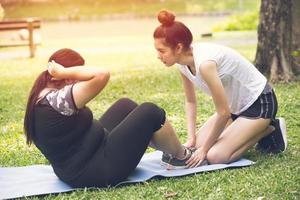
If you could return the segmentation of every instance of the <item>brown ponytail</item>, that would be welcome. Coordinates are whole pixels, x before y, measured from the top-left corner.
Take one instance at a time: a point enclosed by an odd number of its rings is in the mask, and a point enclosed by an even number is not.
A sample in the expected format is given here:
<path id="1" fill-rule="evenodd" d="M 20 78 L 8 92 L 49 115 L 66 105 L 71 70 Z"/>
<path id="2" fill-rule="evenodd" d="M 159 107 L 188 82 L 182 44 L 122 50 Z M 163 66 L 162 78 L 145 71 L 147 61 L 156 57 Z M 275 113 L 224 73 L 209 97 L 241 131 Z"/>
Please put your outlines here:
<path id="1" fill-rule="evenodd" d="M 30 92 L 29 97 L 27 102 L 27 106 L 25 114 L 24 123 L 24 130 L 27 140 L 27 144 L 29 144 L 29 146 L 32 142 L 32 138 L 34 131 L 34 122 L 33 124 L 34 119 L 33 112 L 34 106 L 38 98 L 39 94 L 46 86 L 48 82 L 50 82 L 51 77 L 48 71 L 43 71 L 38 77 L 35 82 Z"/>

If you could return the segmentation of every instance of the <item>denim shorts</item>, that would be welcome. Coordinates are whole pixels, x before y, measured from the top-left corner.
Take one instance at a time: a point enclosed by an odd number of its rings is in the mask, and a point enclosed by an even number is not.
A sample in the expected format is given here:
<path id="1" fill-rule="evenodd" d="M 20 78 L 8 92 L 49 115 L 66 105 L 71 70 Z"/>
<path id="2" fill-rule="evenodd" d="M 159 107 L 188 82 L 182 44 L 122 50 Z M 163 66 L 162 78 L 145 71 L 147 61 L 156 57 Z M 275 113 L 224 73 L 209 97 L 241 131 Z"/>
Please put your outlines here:
<path id="1" fill-rule="evenodd" d="M 278 107 L 276 95 L 275 95 L 274 91 L 269 84 L 267 84 L 264 90 L 254 103 L 246 110 L 239 114 L 240 115 L 231 114 L 231 117 L 233 121 L 239 117 L 242 117 L 251 119 L 255 119 L 262 118 L 274 120 L 275 119 Z"/>

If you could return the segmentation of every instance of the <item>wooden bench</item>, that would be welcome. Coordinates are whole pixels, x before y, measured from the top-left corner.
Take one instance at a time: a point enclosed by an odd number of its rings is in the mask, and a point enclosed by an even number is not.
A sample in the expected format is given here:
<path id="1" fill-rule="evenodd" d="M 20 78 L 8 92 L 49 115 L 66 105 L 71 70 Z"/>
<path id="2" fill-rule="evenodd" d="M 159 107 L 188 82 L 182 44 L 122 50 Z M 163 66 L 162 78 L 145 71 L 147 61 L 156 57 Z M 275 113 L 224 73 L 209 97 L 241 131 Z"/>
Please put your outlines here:
<path id="1" fill-rule="evenodd" d="M 39 29 L 41 26 L 41 21 L 38 19 L 24 19 L 20 20 L 6 20 L 0 21 L 0 31 L 9 31 L 16 30 L 27 29 L 28 31 L 28 43 L 24 44 L 3 45 L 0 46 L 4 47 L 19 46 L 29 46 L 30 53 L 30 57 L 34 57 L 35 56 L 36 46 L 33 36 L 34 29 Z"/>

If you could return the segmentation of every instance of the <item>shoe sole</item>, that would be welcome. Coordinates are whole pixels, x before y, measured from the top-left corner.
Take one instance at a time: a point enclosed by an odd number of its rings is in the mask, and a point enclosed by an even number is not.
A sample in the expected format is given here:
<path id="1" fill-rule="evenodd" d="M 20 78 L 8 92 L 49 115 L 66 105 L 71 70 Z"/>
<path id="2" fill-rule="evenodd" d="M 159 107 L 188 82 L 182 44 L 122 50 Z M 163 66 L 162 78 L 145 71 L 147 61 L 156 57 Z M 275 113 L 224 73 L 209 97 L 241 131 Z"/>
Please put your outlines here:
<path id="1" fill-rule="evenodd" d="M 288 143 L 287 141 L 287 137 L 286 124 L 284 118 L 280 118 L 282 117 L 278 118 L 279 122 L 279 124 L 282 135 L 284 143 L 284 150 L 283 150 L 284 152 L 287 148 Z"/>

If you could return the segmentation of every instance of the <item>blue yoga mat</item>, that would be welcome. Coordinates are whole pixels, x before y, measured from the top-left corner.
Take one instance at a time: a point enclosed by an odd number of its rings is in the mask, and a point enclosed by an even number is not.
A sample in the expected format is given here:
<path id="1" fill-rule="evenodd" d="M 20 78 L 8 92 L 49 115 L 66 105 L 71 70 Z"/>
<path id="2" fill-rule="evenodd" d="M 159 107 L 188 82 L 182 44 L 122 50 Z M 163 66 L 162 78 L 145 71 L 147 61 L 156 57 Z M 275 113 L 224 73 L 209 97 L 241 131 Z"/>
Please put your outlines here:
<path id="1" fill-rule="evenodd" d="M 53 171 L 52 167 L 47 165 L 32 165 L 34 166 L 14 167 L 6 167 L 0 168 L 0 199 L 5 199 L 23 197 L 27 196 L 42 195 L 53 193 L 58 193 L 76 190 L 76 188 L 72 188 L 57 178 Z M 175 177 L 189 175 L 204 172 L 228 168 L 233 168 L 249 166 L 255 163 L 246 159 L 241 159 L 235 162 L 228 164 L 219 164 L 203 166 L 195 168 L 175 170 L 168 170 L 160 164 L 162 153 L 157 151 L 144 155 L 141 161 L 133 173 L 124 181 L 118 184 L 118 186 L 125 184 L 143 182 L 157 176 L 164 177 Z"/>

